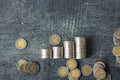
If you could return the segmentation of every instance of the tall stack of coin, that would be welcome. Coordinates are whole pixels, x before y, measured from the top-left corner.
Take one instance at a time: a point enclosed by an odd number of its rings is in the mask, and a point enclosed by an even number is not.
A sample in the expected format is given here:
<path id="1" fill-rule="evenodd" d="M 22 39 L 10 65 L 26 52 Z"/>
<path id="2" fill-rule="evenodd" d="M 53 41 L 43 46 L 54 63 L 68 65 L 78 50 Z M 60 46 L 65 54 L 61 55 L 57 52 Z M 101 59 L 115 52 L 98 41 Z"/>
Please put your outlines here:
<path id="1" fill-rule="evenodd" d="M 63 47 L 62 47 L 56 46 L 58 47 L 53 47 L 53 59 L 63 58 Z"/>
<path id="2" fill-rule="evenodd" d="M 115 46 L 113 49 L 113 54 L 116 58 L 116 63 L 119 68 L 120 66 L 119 62 L 120 64 L 119 56 L 120 58 L 120 28 L 117 28 L 114 33 L 113 37 L 113 41 Z"/>
<path id="3" fill-rule="evenodd" d="M 76 59 L 82 59 L 86 58 L 86 38 L 84 37 L 75 37 L 75 47 Z"/>
<path id="4" fill-rule="evenodd" d="M 94 64 L 93 69 L 93 73 L 95 77 L 95 78 L 100 79 L 100 80 L 105 78 L 106 77 L 106 73 L 105 69 L 106 67 L 105 63 L 101 61 L 98 61 Z"/>
<path id="5" fill-rule="evenodd" d="M 38 73 L 40 69 L 40 67 L 38 63 L 30 61 L 23 60 L 19 60 L 17 63 L 18 70 L 22 73 Z"/>
<path id="6" fill-rule="evenodd" d="M 64 41 L 64 58 L 75 58 L 74 45 L 74 41 Z"/>

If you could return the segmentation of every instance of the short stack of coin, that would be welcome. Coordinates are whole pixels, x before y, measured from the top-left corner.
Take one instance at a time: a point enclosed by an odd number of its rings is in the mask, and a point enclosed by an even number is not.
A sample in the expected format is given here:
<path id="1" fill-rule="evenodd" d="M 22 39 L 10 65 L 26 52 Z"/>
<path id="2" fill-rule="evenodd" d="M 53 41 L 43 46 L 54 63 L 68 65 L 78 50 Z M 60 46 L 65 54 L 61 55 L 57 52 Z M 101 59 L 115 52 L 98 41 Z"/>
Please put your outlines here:
<path id="1" fill-rule="evenodd" d="M 104 62 L 102 61 L 98 61 L 94 64 L 93 69 L 93 73 L 96 79 L 101 79 L 99 80 L 105 79 L 106 75 L 106 71 L 105 70 L 106 66 Z"/>
<path id="2" fill-rule="evenodd" d="M 119 68 L 120 66 L 120 59 L 119 61 L 120 55 L 120 28 L 119 28 L 117 29 L 116 29 L 113 36 L 113 40 L 115 47 L 113 49 L 113 54 L 116 58 L 116 64 Z"/>
<path id="3" fill-rule="evenodd" d="M 62 66 L 58 68 L 58 74 L 60 77 L 64 77 L 68 76 L 68 79 L 71 80 L 78 80 L 81 75 L 81 73 L 80 69 L 77 68 L 78 63 L 77 62 L 75 59 L 70 59 L 66 62 L 66 66 Z"/>
<path id="4" fill-rule="evenodd" d="M 19 60 L 17 63 L 18 70 L 22 73 L 26 73 L 24 74 L 29 73 L 38 73 L 40 69 L 40 67 L 38 63 L 30 61 L 23 60 Z"/>

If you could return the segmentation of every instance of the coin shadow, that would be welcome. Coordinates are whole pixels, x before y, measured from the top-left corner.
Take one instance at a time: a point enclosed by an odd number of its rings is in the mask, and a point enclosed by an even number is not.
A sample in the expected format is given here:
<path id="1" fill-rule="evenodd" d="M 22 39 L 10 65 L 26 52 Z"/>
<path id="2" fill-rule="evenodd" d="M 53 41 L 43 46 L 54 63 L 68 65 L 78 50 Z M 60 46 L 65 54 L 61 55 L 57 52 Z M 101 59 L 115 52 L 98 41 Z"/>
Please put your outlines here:
<path id="1" fill-rule="evenodd" d="M 87 57 L 86 55 L 87 58 L 92 56 L 93 54 L 93 48 L 94 44 L 93 41 L 93 37 L 87 37 L 86 40 L 86 51 Z"/>

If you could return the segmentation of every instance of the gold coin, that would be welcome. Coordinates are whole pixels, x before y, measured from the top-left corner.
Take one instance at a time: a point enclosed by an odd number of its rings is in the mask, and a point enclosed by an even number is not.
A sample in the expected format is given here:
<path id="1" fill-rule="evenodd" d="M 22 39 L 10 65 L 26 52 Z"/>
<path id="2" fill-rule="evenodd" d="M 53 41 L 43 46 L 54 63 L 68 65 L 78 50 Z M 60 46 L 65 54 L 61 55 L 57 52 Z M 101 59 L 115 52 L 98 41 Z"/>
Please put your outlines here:
<path id="1" fill-rule="evenodd" d="M 73 78 L 70 74 L 69 72 L 68 76 L 68 80 L 78 80 L 78 78 Z"/>
<path id="2" fill-rule="evenodd" d="M 61 38 L 58 34 L 54 34 L 50 36 L 49 41 L 51 45 L 59 45 L 61 41 Z"/>
<path id="3" fill-rule="evenodd" d="M 68 70 L 66 67 L 62 66 L 58 68 L 58 75 L 61 77 L 66 77 L 67 76 L 69 71 Z"/>
<path id="4" fill-rule="evenodd" d="M 38 73 L 40 68 L 38 64 L 36 63 L 32 63 L 34 62 L 30 63 L 28 67 L 29 67 L 30 74 L 31 73 Z"/>
<path id="5" fill-rule="evenodd" d="M 94 74 L 94 76 L 98 79 L 104 79 L 106 76 L 106 72 L 102 69 L 97 69 Z"/>
<path id="6" fill-rule="evenodd" d="M 28 62 L 25 60 L 19 60 L 17 63 L 18 68 L 19 68 L 24 64 Z"/>
<path id="7" fill-rule="evenodd" d="M 77 66 L 78 65 L 76 60 L 74 59 L 69 59 L 66 64 L 66 66 L 70 69 L 75 69 Z"/>
<path id="8" fill-rule="evenodd" d="M 92 67 L 89 65 L 83 65 L 81 69 L 81 71 L 84 76 L 88 76 L 91 75 L 92 71 Z"/>
<path id="9" fill-rule="evenodd" d="M 26 68 L 26 64 L 24 64 L 20 67 L 20 71 L 23 73 L 28 73 L 28 70 Z"/>
<path id="10" fill-rule="evenodd" d="M 113 48 L 113 54 L 116 56 L 120 56 L 120 46 L 117 46 Z"/>
<path id="11" fill-rule="evenodd" d="M 26 48 L 27 44 L 27 41 L 25 39 L 21 38 L 20 38 L 16 41 L 15 46 L 16 44 L 16 48 L 21 49 L 22 49 Z"/>
<path id="12" fill-rule="evenodd" d="M 81 73 L 79 69 L 77 68 L 75 69 L 70 71 L 71 78 L 72 77 L 76 79 L 78 79 L 81 75 Z"/>

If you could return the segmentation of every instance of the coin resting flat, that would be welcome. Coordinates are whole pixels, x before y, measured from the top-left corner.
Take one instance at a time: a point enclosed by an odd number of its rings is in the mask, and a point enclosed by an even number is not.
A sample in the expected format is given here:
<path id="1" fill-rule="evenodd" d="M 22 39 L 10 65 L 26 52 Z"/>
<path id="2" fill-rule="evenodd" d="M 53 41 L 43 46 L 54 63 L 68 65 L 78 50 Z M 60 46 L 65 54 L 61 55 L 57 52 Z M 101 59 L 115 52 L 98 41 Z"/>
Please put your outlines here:
<path id="1" fill-rule="evenodd" d="M 79 69 L 77 68 L 75 69 L 70 71 L 70 75 L 74 78 L 75 78 L 75 79 L 80 77 L 81 75 L 81 73 Z"/>
<path id="2" fill-rule="evenodd" d="M 61 38 L 58 34 L 54 34 L 50 36 L 49 41 L 51 45 L 59 45 L 61 41 Z"/>
<path id="3" fill-rule="evenodd" d="M 67 76 L 69 71 L 68 70 L 65 66 L 62 66 L 58 68 L 58 75 L 61 77 L 66 77 Z"/>
<path id="4" fill-rule="evenodd" d="M 89 65 L 83 65 L 81 69 L 82 75 L 87 76 L 89 76 L 92 72 L 92 67 Z"/>
<path id="5" fill-rule="evenodd" d="M 21 38 L 20 38 L 16 41 L 15 46 L 16 44 L 16 48 L 21 49 L 22 49 L 26 48 L 27 44 L 27 41 L 25 39 Z"/>
<path id="6" fill-rule="evenodd" d="M 77 66 L 78 65 L 76 60 L 74 59 L 69 59 L 66 64 L 66 66 L 70 69 L 75 69 Z"/>

